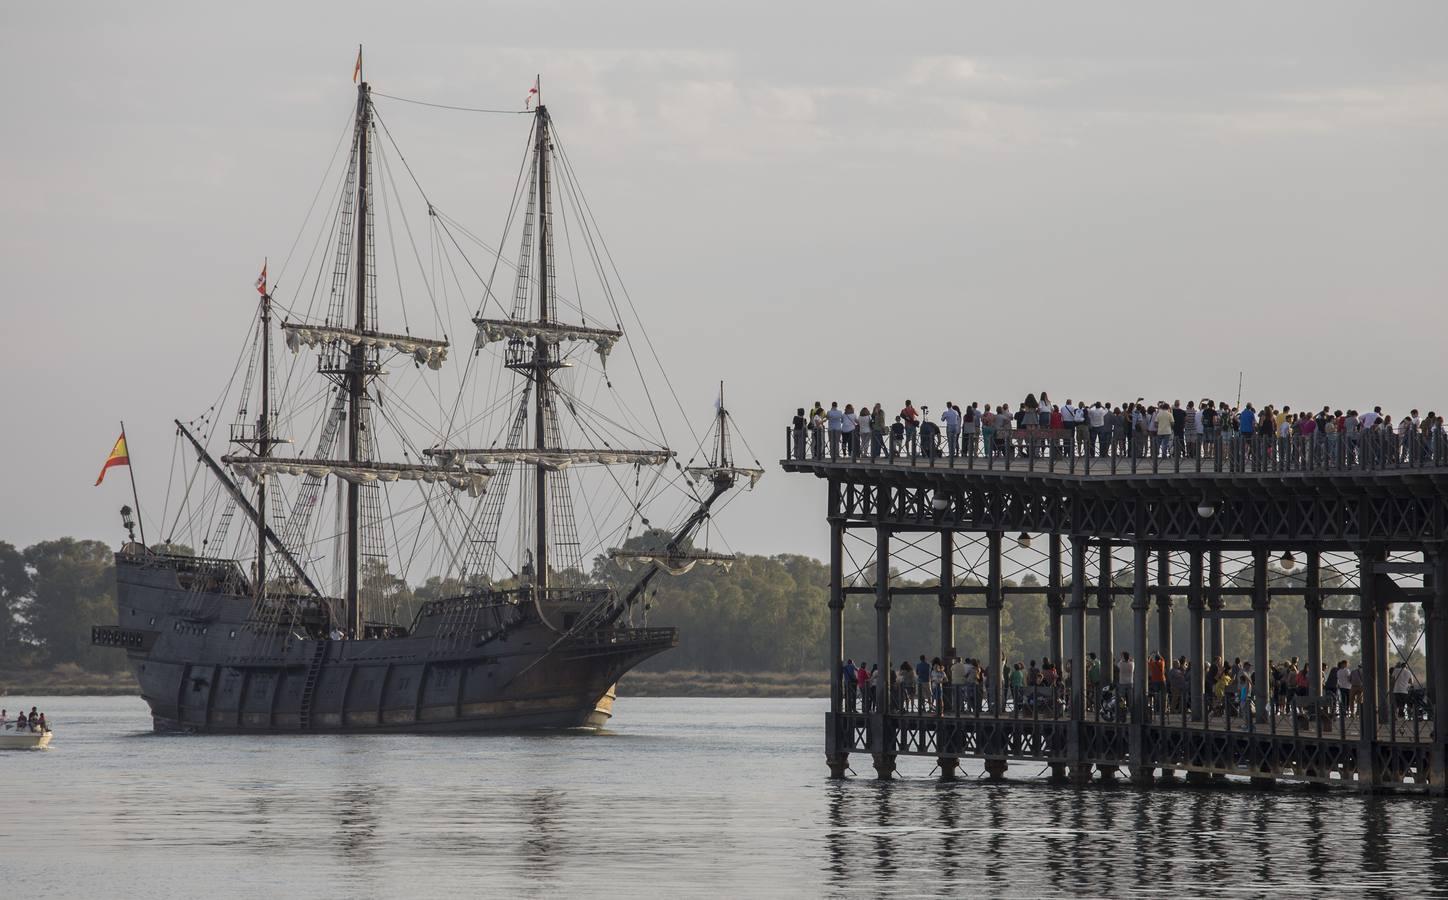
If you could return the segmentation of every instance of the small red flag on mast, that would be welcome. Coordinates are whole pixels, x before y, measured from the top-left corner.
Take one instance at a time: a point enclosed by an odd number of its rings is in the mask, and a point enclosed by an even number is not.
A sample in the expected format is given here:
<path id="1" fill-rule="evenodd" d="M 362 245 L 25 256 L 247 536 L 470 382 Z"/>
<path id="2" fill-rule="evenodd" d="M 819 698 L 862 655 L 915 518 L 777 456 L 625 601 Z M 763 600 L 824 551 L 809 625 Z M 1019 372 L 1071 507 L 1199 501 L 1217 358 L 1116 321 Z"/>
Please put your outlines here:
<path id="1" fill-rule="evenodd" d="M 267 291 L 267 262 L 265 258 L 263 267 L 255 285 L 259 294 L 266 297 Z"/>
<path id="2" fill-rule="evenodd" d="M 539 79 L 535 75 L 535 83 L 529 90 L 525 99 L 525 109 L 531 108 L 532 103 L 539 99 L 540 89 Z"/>
<path id="3" fill-rule="evenodd" d="M 359 81 L 362 69 L 362 46 L 360 43 L 354 68 L 352 79 L 356 84 Z"/>

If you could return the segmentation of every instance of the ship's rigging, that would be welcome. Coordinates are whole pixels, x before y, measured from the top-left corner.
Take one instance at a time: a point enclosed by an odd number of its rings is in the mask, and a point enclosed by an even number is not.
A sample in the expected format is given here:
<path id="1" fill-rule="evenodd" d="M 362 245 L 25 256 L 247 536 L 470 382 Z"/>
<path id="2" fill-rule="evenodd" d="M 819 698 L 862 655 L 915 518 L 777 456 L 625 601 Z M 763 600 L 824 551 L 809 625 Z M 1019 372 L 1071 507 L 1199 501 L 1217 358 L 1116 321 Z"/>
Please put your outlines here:
<path id="1" fill-rule="evenodd" d="M 707 460 L 682 466 L 669 446 L 651 383 L 661 381 L 683 413 L 616 269 L 545 105 L 538 103 L 501 240 L 492 248 L 428 198 L 373 103 L 371 87 L 359 84 L 346 162 L 321 232 L 331 235 L 332 250 L 323 253 L 321 233 L 283 297 L 263 291 L 251 340 L 222 399 L 178 430 L 199 461 L 183 477 L 166 540 L 186 540 L 204 556 L 250 557 L 255 622 L 279 629 L 295 622 L 303 605 L 341 601 L 331 620 L 349 637 L 387 636 L 409 623 L 408 586 L 425 584 L 435 598 L 486 592 L 538 601 L 569 590 L 598 599 L 562 633 L 615 622 L 639 601 L 656 573 L 729 562 L 730 556 L 694 544 L 727 493 L 756 481 L 763 470 L 735 464 L 722 388 Z M 612 552 L 646 564 L 635 585 L 616 592 L 598 591 L 589 563 Z M 676 522 L 663 546 L 649 552 L 613 550 L 666 516 Z M 413 335 L 407 297 L 426 296 L 437 336 Z M 209 450 L 228 396 L 239 398 L 226 454 Z M 618 380 L 621 354 L 649 411 L 642 417 L 628 405 Z M 459 309 L 469 310 L 471 354 L 459 352 L 446 335 Z M 281 373 L 271 350 L 277 312 L 291 361 Z M 403 195 L 415 188 L 427 228 L 415 228 Z M 492 285 L 510 269 L 515 281 L 506 307 Z M 511 262 L 500 249 L 515 234 L 519 251 Z M 412 484 L 406 500 L 384 489 L 399 482 Z M 475 266 L 468 248 L 491 255 L 490 265 Z M 404 278 L 401 262 L 410 256 L 418 271 Z M 582 276 L 592 276 L 598 287 L 585 291 Z M 570 278 L 560 288 L 560 257 Z"/>

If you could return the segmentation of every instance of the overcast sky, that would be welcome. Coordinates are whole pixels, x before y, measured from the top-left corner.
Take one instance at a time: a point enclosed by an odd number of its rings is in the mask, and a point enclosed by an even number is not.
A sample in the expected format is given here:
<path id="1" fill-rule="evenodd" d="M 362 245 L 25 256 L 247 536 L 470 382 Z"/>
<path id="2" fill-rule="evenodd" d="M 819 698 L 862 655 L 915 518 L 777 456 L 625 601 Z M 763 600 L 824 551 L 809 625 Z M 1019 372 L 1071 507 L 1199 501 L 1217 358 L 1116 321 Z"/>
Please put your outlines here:
<path id="1" fill-rule="evenodd" d="M 146 507 L 160 509 L 173 444 L 171 419 L 202 412 L 226 380 L 252 309 L 257 261 L 285 256 L 353 104 L 352 55 L 365 42 L 368 78 L 378 91 L 460 105 L 519 107 L 535 72 L 628 285 L 677 388 L 707 419 L 714 382 L 728 380 L 732 408 L 761 460 L 773 469 L 793 407 L 809 402 L 1017 402 L 1028 390 L 1087 399 L 1233 397 L 1241 369 L 1247 399 L 1264 402 L 1448 409 L 1443 370 L 1448 192 L 1448 3 L 1022 3 L 540 2 L 514 3 L 7 3 L 0 7 L 0 155 L 4 440 L 0 442 L 0 539 L 22 544 L 62 535 L 120 539 L 115 509 L 128 498 L 123 477 L 91 485 L 124 417 Z M 379 104 L 392 127 L 414 135 L 408 159 L 452 214 L 486 232 L 497 229 L 526 131 L 522 122 Z M 774 470 L 722 523 L 731 546 L 747 552 L 825 552 L 823 484 Z"/>

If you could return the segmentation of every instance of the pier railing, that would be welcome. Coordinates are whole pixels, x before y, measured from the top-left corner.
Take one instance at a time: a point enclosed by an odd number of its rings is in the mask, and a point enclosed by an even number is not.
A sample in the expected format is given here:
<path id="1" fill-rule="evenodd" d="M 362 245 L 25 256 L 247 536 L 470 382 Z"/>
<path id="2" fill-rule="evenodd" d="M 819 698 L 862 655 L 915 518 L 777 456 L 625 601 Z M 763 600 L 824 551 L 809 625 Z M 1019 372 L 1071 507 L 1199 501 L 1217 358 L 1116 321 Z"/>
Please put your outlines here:
<path id="1" fill-rule="evenodd" d="M 1215 697 L 1211 690 L 1201 693 L 1200 709 L 1194 709 L 1191 691 L 1150 690 L 1145 698 L 1133 698 L 1127 686 L 1092 686 L 1086 697 L 1074 697 L 1084 706 L 1079 717 L 1073 714 L 1070 685 L 1007 686 L 999 704 L 993 704 L 987 684 L 890 686 L 883 710 L 877 686 L 861 687 L 847 680 L 841 689 L 839 714 L 862 716 L 888 715 L 892 720 L 968 720 L 995 723 L 1005 720 L 1019 724 L 1066 723 L 1077 720 L 1098 725 L 1140 725 L 1299 739 L 1358 741 L 1369 735 L 1382 744 L 1427 745 L 1433 740 L 1432 706 L 1424 688 L 1415 687 L 1404 693 L 1379 693 L 1376 698 L 1376 723 L 1364 724 L 1361 700 L 1340 696 L 1338 691 L 1326 690 L 1318 698 L 1294 693 L 1276 693 L 1261 707 L 1250 693 L 1244 701 L 1236 689 Z"/>
<path id="2" fill-rule="evenodd" d="M 857 431 L 846 434 L 819 429 L 785 428 L 785 462 L 836 462 L 893 467 L 919 467 L 1080 475 L 1150 474 L 1371 472 L 1448 467 L 1448 439 L 1441 430 L 1403 434 L 1379 430 L 1351 433 L 1294 434 L 1286 437 L 1215 430 L 1193 434 L 1159 436 L 1105 429 L 1086 433 L 1069 429 L 1011 428 L 986 435 L 976 432 L 925 436 L 918 431 L 896 439 L 887 433 L 871 432 L 863 440 Z"/>

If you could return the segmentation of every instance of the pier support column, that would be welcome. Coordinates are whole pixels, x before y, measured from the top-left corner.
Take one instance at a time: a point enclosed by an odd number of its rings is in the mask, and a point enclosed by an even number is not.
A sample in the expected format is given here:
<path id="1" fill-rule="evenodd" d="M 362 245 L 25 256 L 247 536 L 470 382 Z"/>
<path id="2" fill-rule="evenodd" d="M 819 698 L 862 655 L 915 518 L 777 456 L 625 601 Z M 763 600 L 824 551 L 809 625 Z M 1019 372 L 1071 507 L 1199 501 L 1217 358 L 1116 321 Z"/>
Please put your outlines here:
<path id="1" fill-rule="evenodd" d="M 1204 658 L 1204 635 L 1203 554 L 1202 550 L 1192 549 L 1190 556 L 1190 566 L 1188 600 L 1189 623 L 1188 632 L 1188 654 L 1189 668 L 1187 680 L 1187 694 L 1193 721 L 1204 721 L 1205 699 L 1204 693 L 1206 664 Z"/>
<path id="2" fill-rule="evenodd" d="M 896 769 L 896 758 L 895 754 L 872 753 L 873 766 L 878 780 L 892 780 Z"/>
<path id="3" fill-rule="evenodd" d="M 1322 598 L 1318 592 L 1321 587 L 1321 553 L 1317 550 L 1309 550 L 1306 557 L 1306 582 L 1307 592 L 1305 596 L 1307 655 L 1306 665 L 1308 673 L 1308 696 L 1311 701 L 1321 700 L 1322 682 L 1322 651 L 1321 624 Z"/>
<path id="4" fill-rule="evenodd" d="M 829 611 L 829 643 L 827 664 L 830 675 L 830 710 L 827 717 L 826 742 L 827 763 L 832 778 L 843 778 L 848 767 L 848 755 L 841 743 L 841 716 L 843 712 L 843 618 L 845 603 L 843 587 L 843 545 L 845 530 L 842 521 L 832 519 L 830 523 L 830 575 L 828 607 Z M 831 485 L 831 495 L 837 494 L 837 486 Z"/>
<path id="5" fill-rule="evenodd" d="M 1133 620 L 1133 655 L 1135 663 L 1132 690 L 1132 710 L 1134 722 L 1145 722 L 1148 704 L 1148 675 L 1147 671 L 1148 623 L 1149 606 L 1147 568 L 1149 554 L 1145 545 L 1139 542 L 1134 546 Z"/>
<path id="6" fill-rule="evenodd" d="M 1432 567 L 1432 597 L 1427 604 L 1427 626 L 1430 637 L 1425 684 L 1431 693 L 1432 711 L 1432 744 L 1430 750 L 1430 792 L 1438 797 L 1448 795 L 1448 728 L 1444 728 L 1448 720 L 1448 659 L 1443 658 L 1443 654 L 1448 653 L 1448 551 L 1440 545 L 1429 557 Z"/>
<path id="7" fill-rule="evenodd" d="M 1265 723 L 1268 719 L 1269 687 L 1270 676 L 1268 670 L 1268 613 L 1271 601 L 1268 592 L 1267 567 L 1269 559 L 1268 550 L 1264 546 L 1253 550 L 1254 559 L 1252 604 L 1254 641 L 1253 668 L 1253 693 L 1256 722 Z"/>
<path id="8" fill-rule="evenodd" d="M 1171 587 L 1171 577 L 1170 554 L 1168 550 L 1163 548 L 1156 553 L 1156 572 L 1158 625 L 1157 630 L 1157 649 L 1162 655 L 1169 669 L 1175 654 L 1173 644 L 1172 624 L 1173 598 Z"/>
<path id="9" fill-rule="evenodd" d="M 952 530 L 946 529 L 941 532 L 939 585 L 940 589 L 938 600 L 940 620 L 940 657 L 947 661 L 956 655 L 955 643 L 954 588 L 954 563 L 955 559 L 954 534 Z"/>
<path id="10" fill-rule="evenodd" d="M 1375 585 L 1373 594 L 1374 600 L 1374 639 L 1376 644 L 1371 672 L 1371 683 L 1375 692 L 1377 717 L 1375 721 L 1384 726 L 1391 724 L 1392 710 L 1390 694 L 1391 684 L 1388 673 L 1390 663 L 1388 625 L 1391 617 L 1391 609 L 1387 601 L 1388 594 L 1383 587 Z M 1385 573 L 1374 576 L 1382 582 L 1388 582 L 1387 590 L 1392 590 L 1391 577 Z M 1386 560 L 1386 552 L 1379 552 L 1375 554 L 1375 562 Z"/>
<path id="11" fill-rule="evenodd" d="M 996 759 L 985 759 L 984 766 L 989 780 L 994 781 L 1000 781 L 1004 779 L 1008 768 L 1008 763 L 1006 759 L 1000 758 Z"/>
<path id="12" fill-rule="evenodd" d="M 890 580 L 890 552 L 891 530 L 884 526 L 876 526 L 875 604 L 876 614 L 876 654 L 881 671 L 880 683 L 871 712 L 871 749 L 877 776 L 884 780 L 890 779 L 895 769 L 893 738 L 890 729 L 890 696 L 888 688 L 888 673 L 891 659 L 889 629 L 891 601 Z"/>
<path id="13" fill-rule="evenodd" d="M 1097 581 L 1097 605 L 1099 612 L 1099 646 L 1102 659 L 1102 684 L 1114 684 L 1114 667 L 1115 659 L 1114 636 L 1114 609 L 1112 543 L 1107 540 L 1101 540 L 1098 545 L 1099 551 Z"/>
<path id="14" fill-rule="evenodd" d="M 1385 630 L 1386 622 L 1379 613 L 1380 599 L 1376 583 L 1378 577 L 1373 571 L 1373 565 L 1384 557 L 1378 548 L 1370 547 L 1358 553 L 1361 621 L 1360 667 L 1363 674 L 1363 697 L 1359 720 L 1358 768 L 1357 773 L 1359 789 L 1370 792 L 1378 790 L 1383 781 L 1383 775 L 1376 763 L 1375 745 L 1378 710 L 1384 703 L 1380 694 L 1384 684 L 1377 678 L 1378 630 Z"/>
<path id="15" fill-rule="evenodd" d="M 941 757 L 937 759 L 937 764 L 940 770 L 940 781 L 945 782 L 956 781 L 959 764 L 959 759 L 952 757 Z"/>
<path id="16" fill-rule="evenodd" d="M 1049 535 L 1048 586 L 1047 596 L 1048 614 L 1048 647 L 1047 654 L 1059 669 L 1064 669 L 1064 656 L 1062 628 L 1063 593 L 1062 564 L 1061 566 L 1062 540 L 1061 535 L 1053 532 Z"/>
<path id="17" fill-rule="evenodd" d="M 1086 677 L 1086 648 L 1085 631 L 1086 621 L 1085 568 L 1086 541 L 1085 537 L 1071 536 L 1071 589 L 1070 612 L 1072 625 L 1070 653 L 1072 669 L 1071 675 L 1067 756 L 1071 760 L 1073 784 L 1081 781 L 1080 771 L 1083 767 L 1080 762 L 1083 752 L 1081 728 L 1085 717 Z M 1085 781 L 1090 781 L 1090 768 L 1086 767 Z"/>
<path id="18" fill-rule="evenodd" d="M 1208 554 L 1208 579 L 1207 609 L 1212 614 L 1208 622 L 1210 633 L 1210 661 L 1222 660 L 1225 656 L 1224 641 L 1224 620 L 1219 614 L 1224 608 L 1222 589 L 1222 558 L 1220 550 L 1213 549 Z"/>
<path id="19" fill-rule="evenodd" d="M 1099 644 L 1101 656 L 1101 686 L 1110 685 L 1118 696 L 1121 692 L 1121 686 L 1115 676 L 1116 651 L 1114 645 L 1114 607 L 1112 542 L 1103 539 L 1099 544 L 1097 579 L 1097 603 L 1099 614 Z M 1116 773 L 1115 766 L 1099 766 L 1103 780 L 1114 780 Z M 1098 704 L 1102 701 L 1099 695 L 1095 700 Z"/>
<path id="20" fill-rule="evenodd" d="M 1149 687 L 1147 667 L 1147 640 L 1149 603 L 1147 570 L 1150 555 L 1145 544 L 1139 541 L 1134 544 L 1133 575 L 1133 655 L 1135 663 L 1131 689 L 1131 722 L 1129 734 L 1130 770 L 1133 782 L 1149 785 L 1152 781 L 1154 768 L 1146 758 Z"/>
<path id="21" fill-rule="evenodd" d="M 1001 611 L 1003 606 L 1002 545 L 1002 532 L 989 532 L 988 537 L 988 571 L 986 600 L 987 614 L 987 659 L 983 662 L 986 667 L 985 688 L 991 713 L 998 714 L 1001 707 Z"/>

